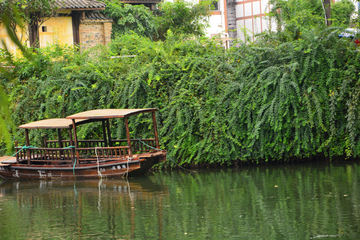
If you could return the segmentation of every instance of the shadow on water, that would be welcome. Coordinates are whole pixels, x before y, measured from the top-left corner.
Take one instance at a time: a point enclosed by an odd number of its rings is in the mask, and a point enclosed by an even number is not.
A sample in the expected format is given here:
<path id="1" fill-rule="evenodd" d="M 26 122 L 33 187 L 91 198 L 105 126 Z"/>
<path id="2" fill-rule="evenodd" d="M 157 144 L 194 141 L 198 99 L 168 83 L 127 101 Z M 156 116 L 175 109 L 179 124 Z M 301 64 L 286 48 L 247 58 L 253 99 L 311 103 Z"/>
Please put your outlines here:
<path id="1" fill-rule="evenodd" d="M 0 235 L 5 239 L 23 239 L 46 238 L 69 239 L 77 238 L 86 239 L 205 239 L 227 239 L 231 238 L 242 239 L 358 239 L 360 235 L 360 168 L 357 162 L 347 163 L 323 163 L 242 167 L 237 169 L 221 169 L 201 170 L 196 173 L 182 172 L 159 172 L 143 178 L 135 178 L 128 181 L 104 179 L 100 180 L 5 182 L 0 185 Z"/>

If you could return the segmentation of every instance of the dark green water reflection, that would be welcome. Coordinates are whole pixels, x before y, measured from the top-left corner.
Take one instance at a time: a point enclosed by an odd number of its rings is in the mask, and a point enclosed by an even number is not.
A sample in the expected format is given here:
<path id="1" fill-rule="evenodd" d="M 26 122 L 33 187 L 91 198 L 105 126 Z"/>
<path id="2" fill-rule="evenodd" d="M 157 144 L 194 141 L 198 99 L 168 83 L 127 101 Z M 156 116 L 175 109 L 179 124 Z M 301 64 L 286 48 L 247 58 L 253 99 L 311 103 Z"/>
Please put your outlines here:
<path id="1" fill-rule="evenodd" d="M 6 182 L 0 185 L 0 239 L 7 239 L 133 239 L 270 239 L 360 239 L 360 168 L 358 164 L 347 164 L 322 164 L 261 167 L 253 167 L 237 169 L 200 171 L 194 174 L 186 172 L 177 172 L 157 173 L 146 178 L 131 179 L 127 182 L 120 180 L 92 180 L 72 182 L 60 181 Z"/>

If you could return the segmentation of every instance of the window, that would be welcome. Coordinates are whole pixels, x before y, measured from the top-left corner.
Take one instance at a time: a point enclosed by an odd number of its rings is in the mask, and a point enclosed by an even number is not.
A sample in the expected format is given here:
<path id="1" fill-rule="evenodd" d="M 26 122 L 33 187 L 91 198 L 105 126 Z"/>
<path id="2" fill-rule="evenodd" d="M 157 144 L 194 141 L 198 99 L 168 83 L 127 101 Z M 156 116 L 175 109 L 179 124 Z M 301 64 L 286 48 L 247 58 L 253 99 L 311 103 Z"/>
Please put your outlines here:
<path id="1" fill-rule="evenodd" d="M 219 10 L 219 5 L 218 1 L 213 1 L 210 6 L 210 9 L 213 11 L 219 11 L 220 9 Z"/>
<path id="2" fill-rule="evenodd" d="M 46 26 L 42 26 L 42 32 L 47 32 L 47 27 Z"/>

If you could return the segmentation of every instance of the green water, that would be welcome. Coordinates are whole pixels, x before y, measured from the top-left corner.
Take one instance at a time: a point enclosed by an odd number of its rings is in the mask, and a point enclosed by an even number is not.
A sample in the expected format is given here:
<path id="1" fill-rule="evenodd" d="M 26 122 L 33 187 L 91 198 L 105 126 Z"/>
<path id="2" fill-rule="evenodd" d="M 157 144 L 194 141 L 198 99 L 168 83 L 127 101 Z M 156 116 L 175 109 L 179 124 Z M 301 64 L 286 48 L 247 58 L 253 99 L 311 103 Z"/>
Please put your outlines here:
<path id="1" fill-rule="evenodd" d="M 221 170 L 203 170 L 196 173 L 182 172 L 159 172 L 144 178 L 131 179 L 127 182 L 122 180 L 90 180 L 73 182 L 63 181 L 6 182 L 0 185 L 0 239 L 150 239 L 338 239 L 360 239 L 360 166 L 356 162 L 342 164 L 306 164 L 253 167 Z"/>

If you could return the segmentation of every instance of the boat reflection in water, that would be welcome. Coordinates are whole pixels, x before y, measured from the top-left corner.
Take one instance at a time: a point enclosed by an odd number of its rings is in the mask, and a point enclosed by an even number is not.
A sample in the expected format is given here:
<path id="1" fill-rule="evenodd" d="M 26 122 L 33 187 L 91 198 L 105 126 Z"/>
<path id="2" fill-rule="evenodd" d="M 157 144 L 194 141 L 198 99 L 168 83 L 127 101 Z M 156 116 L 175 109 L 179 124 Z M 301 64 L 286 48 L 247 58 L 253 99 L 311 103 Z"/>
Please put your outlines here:
<path id="1" fill-rule="evenodd" d="M 137 208 L 144 208 L 144 203 L 153 202 L 162 202 L 162 198 L 170 196 L 166 186 L 154 184 L 148 177 L 141 177 L 129 181 L 117 179 L 108 179 L 72 181 L 5 181 L 0 186 L 0 207 L 7 211 L 0 211 L 0 214 L 10 222 L 17 222 L 16 226 L 0 222 L 0 226 L 5 226 L 6 232 L 0 231 L 0 235 L 6 236 L 11 230 L 11 237 L 20 238 L 24 237 L 28 239 L 45 237 L 44 233 L 48 232 L 50 238 L 102 238 L 134 238 L 136 227 L 140 222 L 138 218 L 149 217 L 137 215 Z M 162 217 L 162 206 L 158 206 L 158 214 L 154 217 L 161 225 Z M 20 233 L 18 229 L 24 229 L 24 233 Z M 161 226 L 159 226 L 159 233 L 161 236 Z"/>
<path id="2" fill-rule="evenodd" d="M 146 197 L 159 193 L 164 194 L 164 191 L 167 192 L 164 186 L 161 186 L 153 183 L 149 178 L 144 177 L 142 178 L 135 178 L 130 181 L 117 179 L 101 179 L 95 180 L 95 179 L 72 181 L 71 180 L 65 181 L 47 181 L 43 180 L 35 181 L 4 181 L 0 186 L 0 196 L 4 196 L 8 194 L 29 198 L 34 197 L 43 197 L 55 195 L 71 196 L 71 195 L 75 196 L 81 194 L 92 195 L 90 196 L 98 195 L 100 198 L 102 194 L 120 197 L 118 196 L 126 197 L 127 194 L 129 198 Z"/>

